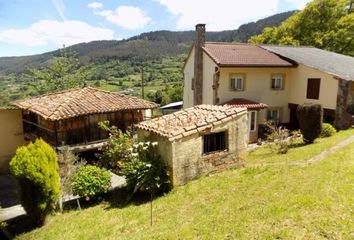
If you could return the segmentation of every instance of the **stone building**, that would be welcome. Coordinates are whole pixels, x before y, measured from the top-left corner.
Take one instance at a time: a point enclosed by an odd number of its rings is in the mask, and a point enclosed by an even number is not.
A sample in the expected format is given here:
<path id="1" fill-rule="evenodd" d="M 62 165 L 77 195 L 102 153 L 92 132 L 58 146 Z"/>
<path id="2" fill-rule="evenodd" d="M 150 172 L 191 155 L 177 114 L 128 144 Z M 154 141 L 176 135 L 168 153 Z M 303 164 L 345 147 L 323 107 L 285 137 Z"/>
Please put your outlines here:
<path id="1" fill-rule="evenodd" d="M 168 168 L 173 185 L 182 185 L 204 174 L 234 166 L 242 165 L 245 155 L 248 138 L 247 127 L 248 117 L 246 108 L 237 108 L 226 106 L 199 105 L 194 107 L 189 108 L 167 115 L 147 121 L 142 122 L 137 125 L 138 139 L 146 141 L 157 141 L 159 152 Z"/>

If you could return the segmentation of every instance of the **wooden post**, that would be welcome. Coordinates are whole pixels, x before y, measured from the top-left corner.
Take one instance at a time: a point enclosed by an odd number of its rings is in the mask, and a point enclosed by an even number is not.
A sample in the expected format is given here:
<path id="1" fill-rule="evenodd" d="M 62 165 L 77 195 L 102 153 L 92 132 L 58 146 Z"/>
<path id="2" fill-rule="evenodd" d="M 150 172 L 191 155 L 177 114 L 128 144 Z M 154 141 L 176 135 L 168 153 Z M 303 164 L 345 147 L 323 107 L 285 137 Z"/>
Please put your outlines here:
<path id="1" fill-rule="evenodd" d="M 55 147 L 57 151 L 58 149 L 58 141 L 57 126 L 57 121 L 54 122 L 54 127 L 55 141 Z"/>
<path id="2" fill-rule="evenodd" d="M 85 131 L 84 138 L 85 144 L 87 144 L 87 124 L 86 124 L 88 117 L 84 116 L 84 133 Z"/>
<path id="3" fill-rule="evenodd" d="M 134 134 L 134 121 L 135 123 L 134 114 L 134 110 L 131 110 L 132 118 L 132 125 L 131 123 L 132 134 Z"/>

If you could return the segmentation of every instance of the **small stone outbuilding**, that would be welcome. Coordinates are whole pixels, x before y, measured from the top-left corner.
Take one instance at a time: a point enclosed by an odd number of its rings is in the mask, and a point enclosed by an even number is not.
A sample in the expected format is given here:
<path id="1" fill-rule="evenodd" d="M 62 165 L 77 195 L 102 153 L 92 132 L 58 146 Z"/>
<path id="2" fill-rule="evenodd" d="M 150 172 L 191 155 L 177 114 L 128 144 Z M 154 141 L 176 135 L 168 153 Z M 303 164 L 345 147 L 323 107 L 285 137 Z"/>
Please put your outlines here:
<path id="1" fill-rule="evenodd" d="M 194 107 L 189 108 L 167 115 L 147 121 L 142 122 L 137 125 L 137 131 L 139 140 L 148 141 L 154 141 L 158 142 L 158 149 L 169 170 L 171 179 L 173 186 L 182 185 L 204 174 L 234 166 L 242 165 L 245 157 L 248 138 L 248 117 L 246 108 L 234 108 L 229 106 L 199 105 Z"/>

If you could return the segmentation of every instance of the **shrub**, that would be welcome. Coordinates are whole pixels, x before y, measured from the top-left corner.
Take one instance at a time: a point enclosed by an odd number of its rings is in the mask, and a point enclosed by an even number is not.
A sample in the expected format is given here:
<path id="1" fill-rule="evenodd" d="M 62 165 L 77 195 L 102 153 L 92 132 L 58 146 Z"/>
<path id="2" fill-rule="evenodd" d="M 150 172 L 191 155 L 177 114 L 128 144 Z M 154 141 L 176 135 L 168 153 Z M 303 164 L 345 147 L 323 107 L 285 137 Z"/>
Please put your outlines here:
<path id="1" fill-rule="evenodd" d="M 60 178 L 61 189 L 62 197 L 68 196 L 72 194 L 72 183 L 73 177 L 77 171 L 81 166 L 85 165 L 85 161 L 78 158 L 74 153 L 69 150 L 70 149 L 66 147 L 61 150 L 61 151 L 58 155 L 59 168 Z"/>
<path id="2" fill-rule="evenodd" d="M 297 117 L 299 122 L 301 133 L 303 134 L 304 142 L 307 143 L 313 143 L 314 140 L 320 135 L 322 128 L 323 110 L 321 104 L 306 103 L 298 106 L 297 111 Z"/>
<path id="3" fill-rule="evenodd" d="M 83 166 L 79 168 L 76 174 L 74 175 L 72 185 L 73 193 L 78 195 L 82 197 L 86 197 L 86 201 L 93 197 L 103 193 L 107 192 L 110 185 L 111 176 L 109 171 L 100 168 L 96 166 L 86 165 L 88 166 Z"/>
<path id="4" fill-rule="evenodd" d="M 277 153 L 283 154 L 287 153 L 289 148 L 290 142 L 289 135 L 290 137 L 289 130 L 284 127 L 280 126 L 278 126 L 274 123 L 270 122 L 266 122 L 265 126 L 267 127 L 267 131 L 269 132 L 267 135 L 267 140 L 272 144 L 268 144 L 268 145 L 271 149 L 275 146 Z"/>
<path id="5" fill-rule="evenodd" d="M 100 128 L 101 128 L 109 132 L 109 137 L 107 146 L 102 150 L 104 151 L 100 158 L 100 165 L 105 168 L 118 172 L 122 169 L 124 164 L 131 161 L 132 157 L 131 152 L 127 149 L 131 149 L 133 145 L 133 141 L 131 136 L 129 132 L 123 133 L 121 130 L 114 126 L 109 127 L 109 121 L 106 121 L 99 123 Z"/>
<path id="6" fill-rule="evenodd" d="M 21 191 L 21 202 L 28 215 L 35 225 L 43 225 L 47 214 L 52 208 L 55 202 L 58 200 L 60 192 L 57 156 L 54 150 L 47 143 L 40 139 L 39 139 L 32 143 L 28 144 L 27 146 L 19 147 L 10 163 L 10 170 L 19 183 Z"/>
<path id="7" fill-rule="evenodd" d="M 126 164 L 123 172 L 127 180 L 128 187 L 133 190 L 133 193 L 139 192 L 148 193 L 150 196 L 150 225 L 152 225 L 152 203 L 154 195 L 158 194 L 162 194 L 170 189 L 170 183 L 168 174 L 166 166 L 164 165 L 160 155 L 158 154 L 157 143 L 143 142 L 134 145 L 132 150 L 132 154 L 135 158 L 134 160 Z"/>
<path id="8" fill-rule="evenodd" d="M 143 142 L 133 145 L 132 155 L 135 156 L 135 159 L 127 164 L 124 169 L 123 172 L 127 180 L 128 186 L 132 189 L 134 193 L 139 192 L 146 192 L 152 195 L 165 192 L 170 189 L 170 183 L 168 174 L 166 166 L 164 165 L 160 155 L 158 153 L 157 147 L 157 143 Z"/>
<path id="9" fill-rule="evenodd" d="M 333 135 L 336 133 L 336 130 L 331 124 L 327 123 L 323 123 L 322 126 L 322 130 L 320 136 L 321 137 L 323 138 L 332 136 Z"/>

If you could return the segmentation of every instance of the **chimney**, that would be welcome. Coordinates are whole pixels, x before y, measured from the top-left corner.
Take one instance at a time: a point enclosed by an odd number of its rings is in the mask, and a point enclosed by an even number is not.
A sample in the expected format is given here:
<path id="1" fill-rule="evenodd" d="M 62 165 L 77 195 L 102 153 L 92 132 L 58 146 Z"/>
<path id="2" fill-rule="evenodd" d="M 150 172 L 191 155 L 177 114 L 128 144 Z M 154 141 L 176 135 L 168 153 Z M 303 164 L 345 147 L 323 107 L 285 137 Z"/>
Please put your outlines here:
<path id="1" fill-rule="evenodd" d="M 198 105 L 203 103 L 203 95 L 202 97 L 203 87 L 203 48 L 205 44 L 205 24 L 197 24 L 196 27 L 195 51 L 194 62 L 194 105 Z"/>

